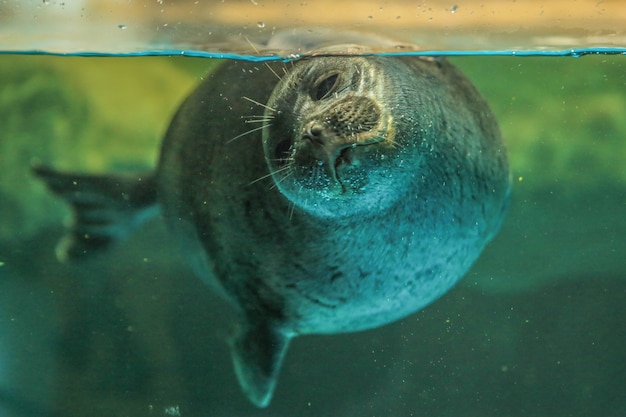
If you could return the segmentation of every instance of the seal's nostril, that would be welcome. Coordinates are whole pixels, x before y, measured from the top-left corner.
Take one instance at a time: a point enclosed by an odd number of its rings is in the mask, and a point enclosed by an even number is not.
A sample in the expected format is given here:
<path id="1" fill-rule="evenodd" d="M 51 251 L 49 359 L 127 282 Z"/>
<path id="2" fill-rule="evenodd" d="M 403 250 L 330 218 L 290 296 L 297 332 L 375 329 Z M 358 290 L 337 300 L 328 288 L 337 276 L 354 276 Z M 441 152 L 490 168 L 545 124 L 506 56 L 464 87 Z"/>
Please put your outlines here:
<path id="1" fill-rule="evenodd" d="M 317 137 L 321 136 L 323 130 L 322 126 L 318 124 L 313 124 L 309 129 L 310 134 L 311 134 Z"/>
<path id="2" fill-rule="evenodd" d="M 303 134 L 303 138 L 310 140 L 317 143 L 321 143 L 323 142 L 322 138 L 323 134 L 323 125 L 316 123 L 312 123 L 314 124 L 309 125 Z"/>

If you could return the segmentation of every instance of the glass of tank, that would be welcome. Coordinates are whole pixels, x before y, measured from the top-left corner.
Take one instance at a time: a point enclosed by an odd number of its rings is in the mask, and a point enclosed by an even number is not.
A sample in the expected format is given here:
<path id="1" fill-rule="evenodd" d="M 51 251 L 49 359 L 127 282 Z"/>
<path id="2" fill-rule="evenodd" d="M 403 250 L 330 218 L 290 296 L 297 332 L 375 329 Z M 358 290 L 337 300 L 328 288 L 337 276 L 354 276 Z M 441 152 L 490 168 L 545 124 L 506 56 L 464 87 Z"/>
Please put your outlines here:
<path id="1" fill-rule="evenodd" d="M 8 1 L 0 5 L 0 294 L 0 416 L 148 416 L 255 415 L 296 416 L 523 416 L 620 415 L 625 406 L 624 306 L 626 237 L 626 118 L 626 10 L 619 1 L 364 2 L 208 1 L 44 1 Z M 485 100 L 460 104 L 460 83 L 405 83 L 376 70 L 379 60 L 420 61 L 439 68 L 456 67 Z M 368 196 L 370 162 L 389 163 L 396 152 L 415 169 L 391 168 L 385 180 L 409 175 L 412 192 L 387 205 L 390 185 L 356 208 L 345 195 Z M 288 199 L 276 213 L 262 204 L 267 195 L 289 195 L 288 183 L 304 171 L 281 169 L 305 160 L 318 183 L 304 208 Z M 508 161 L 506 184 L 484 179 L 502 168 L 485 146 L 470 147 L 476 132 L 494 132 L 496 120 Z M 185 98 L 204 84 L 214 105 L 188 120 L 185 106 L 168 134 L 168 127 Z M 304 235 L 287 236 L 338 194 L 343 199 L 316 221 L 332 225 L 333 234 L 317 226 Z M 303 66 L 329 58 L 354 63 L 310 78 Z M 236 152 L 190 150 L 188 137 L 238 147 Z M 293 78 L 285 95 L 262 102 L 251 97 Z M 213 180 L 212 165 L 228 171 L 217 194 L 204 194 Z M 351 213 L 384 213 L 375 230 Z M 339 331 L 326 331 L 346 315 L 344 304 L 358 317 Z M 361 258 L 354 253 L 369 226 L 373 244 Z M 413 98 L 379 106 L 376 100 L 390 91 Z M 161 149 L 164 136 L 182 144 L 169 159 Z M 282 365 L 266 396 L 258 392 L 277 363 Z M 475 257 L 453 242 L 478 238 Z M 448 192 L 466 218 L 442 203 L 441 189 Z M 416 137 L 419 152 L 403 154 L 405 136 Z M 424 230 L 424 212 L 447 227 Z M 262 233 L 267 246 L 250 249 L 248 237 Z M 319 249 L 321 241 L 339 246 L 346 257 Z M 258 147 L 259 157 L 240 162 L 248 145 Z M 340 284 L 352 273 L 373 285 Z M 245 269 L 264 279 L 245 281 L 233 272 Z M 481 121 L 464 130 L 458 121 L 469 115 Z M 282 351 L 277 333 L 290 336 L 290 349 Z M 431 109 L 457 104 L 444 118 Z M 166 200 L 167 210 L 152 210 L 149 202 Z M 420 81 L 438 79 L 437 72 L 419 72 Z M 165 163 L 153 190 L 151 171 Z M 293 319 L 318 311 L 317 322 Z M 90 226 L 67 234 L 68 226 L 86 223 Z M 420 180 L 425 164 L 436 174 Z M 303 294 L 301 299 L 273 297 L 278 294 Z M 228 359 L 243 345 L 244 358 Z M 488 211 L 497 199 L 504 211 Z M 304 86 L 291 102 L 288 91 Z M 429 299 L 415 308 L 411 304 L 418 297 Z M 242 368 L 252 356 L 258 367 Z M 285 279 L 284 264 L 296 265 Z"/>

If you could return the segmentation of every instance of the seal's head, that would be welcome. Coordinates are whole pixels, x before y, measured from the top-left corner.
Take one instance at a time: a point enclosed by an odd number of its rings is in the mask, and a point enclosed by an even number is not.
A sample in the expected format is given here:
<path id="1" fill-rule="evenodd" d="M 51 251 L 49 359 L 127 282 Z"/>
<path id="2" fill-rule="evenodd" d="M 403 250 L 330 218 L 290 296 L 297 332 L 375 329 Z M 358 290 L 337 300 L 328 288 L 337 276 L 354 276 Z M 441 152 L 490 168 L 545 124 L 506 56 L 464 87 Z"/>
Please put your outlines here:
<path id="1" fill-rule="evenodd" d="M 385 76 L 374 60 L 354 58 L 349 60 L 337 57 L 327 57 L 301 62 L 279 82 L 268 102 L 265 115 L 271 124 L 263 131 L 263 142 L 266 161 L 278 188 L 296 206 L 321 217 L 353 216 L 365 210 L 381 209 L 398 198 L 397 193 L 389 184 L 398 164 L 397 155 L 402 151 L 398 145 L 396 124 L 391 114 L 393 99 L 398 94 L 388 87 L 388 70 Z"/>

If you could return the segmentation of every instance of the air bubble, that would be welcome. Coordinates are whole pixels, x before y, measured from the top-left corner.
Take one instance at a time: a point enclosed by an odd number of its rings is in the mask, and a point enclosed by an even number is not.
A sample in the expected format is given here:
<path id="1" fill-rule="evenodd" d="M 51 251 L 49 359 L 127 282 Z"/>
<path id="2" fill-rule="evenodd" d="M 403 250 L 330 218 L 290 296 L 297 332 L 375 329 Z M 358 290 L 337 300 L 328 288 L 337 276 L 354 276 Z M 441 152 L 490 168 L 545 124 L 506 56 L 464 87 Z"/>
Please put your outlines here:
<path id="1" fill-rule="evenodd" d="M 458 5 L 455 4 L 450 7 L 450 12 L 452 13 L 456 13 L 457 9 L 458 9 Z"/>
<path id="2" fill-rule="evenodd" d="M 265 24 L 263 21 L 258 21 L 257 23 L 257 27 L 261 28 L 265 28 L 266 25 Z"/>

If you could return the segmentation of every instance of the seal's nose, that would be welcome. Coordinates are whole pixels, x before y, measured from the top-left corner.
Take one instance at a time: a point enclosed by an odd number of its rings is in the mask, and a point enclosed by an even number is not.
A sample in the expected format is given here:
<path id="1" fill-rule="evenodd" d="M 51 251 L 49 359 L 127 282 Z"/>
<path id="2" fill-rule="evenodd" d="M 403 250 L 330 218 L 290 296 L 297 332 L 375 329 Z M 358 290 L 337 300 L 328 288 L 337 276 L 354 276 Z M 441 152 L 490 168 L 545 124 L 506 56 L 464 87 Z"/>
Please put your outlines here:
<path id="1" fill-rule="evenodd" d="M 323 126 L 317 122 L 313 122 L 307 126 L 302 136 L 303 138 L 319 144 L 324 146 L 323 131 Z"/>

